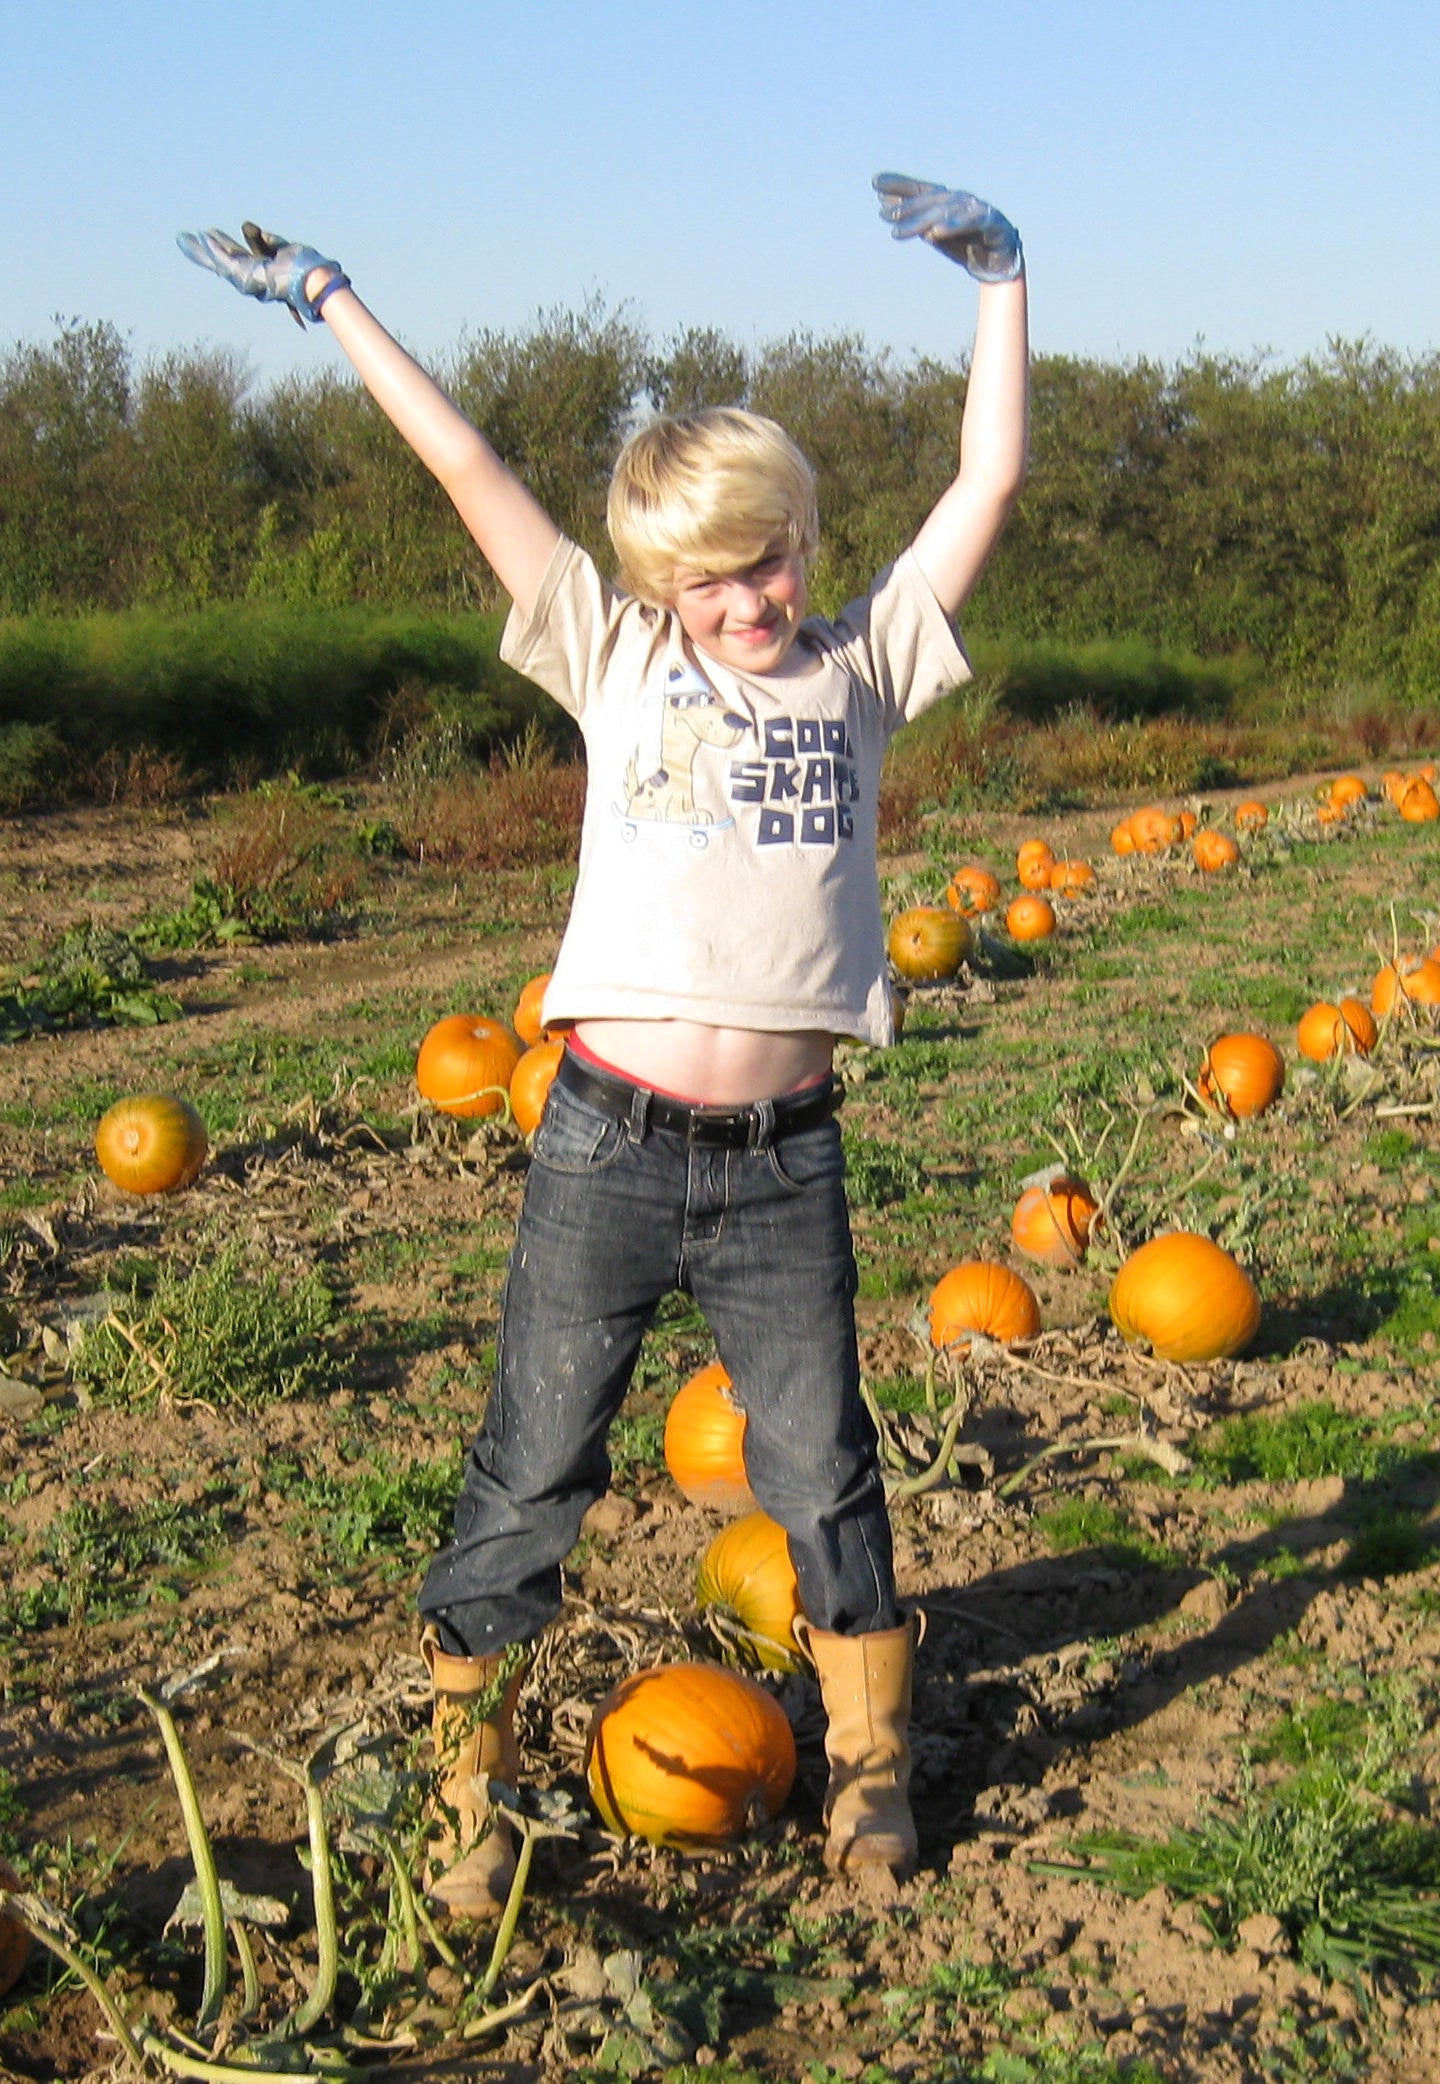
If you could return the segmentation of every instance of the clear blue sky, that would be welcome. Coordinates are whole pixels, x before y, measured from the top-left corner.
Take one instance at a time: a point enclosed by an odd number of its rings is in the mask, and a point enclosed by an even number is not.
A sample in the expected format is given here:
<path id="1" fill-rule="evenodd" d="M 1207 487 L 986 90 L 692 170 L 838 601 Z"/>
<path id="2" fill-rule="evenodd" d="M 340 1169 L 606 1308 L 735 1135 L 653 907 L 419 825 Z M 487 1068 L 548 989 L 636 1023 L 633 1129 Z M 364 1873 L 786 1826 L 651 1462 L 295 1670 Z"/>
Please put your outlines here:
<path id="1" fill-rule="evenodd" d="M 184 262 L 174 232 L 256 217 L 341 259 L 372 306 L 421 356 L 444 350 L 468 327 L 526 328 L 540 311 L 596 298 L 626 307 L 657 343 L 684 325 L 712 325 L 747 346 L 802 328 L 946 356 L 967 345 L 974 304 L 969 280 L 934 254 L 891 243 L 874 210 L 869 176 L 883 167 L 970 187 L 1007 211 L 1026 238 L 1038 348 L 1114 360 L 1265 349 L 1285 362 L 1359 336 L 1417 355 L 1440 345 L 1440 5 L 1421 0 L 897 0 L 770 1 L 430 0 L 430 4 L 18 0 L 0 14 L 0 191 L 7 217 L 0 344 L 49 338 L 55 314 L 113 321 L 141 356 L 205 341 L 239 348 L 264 380 L 333 352 Z"/>

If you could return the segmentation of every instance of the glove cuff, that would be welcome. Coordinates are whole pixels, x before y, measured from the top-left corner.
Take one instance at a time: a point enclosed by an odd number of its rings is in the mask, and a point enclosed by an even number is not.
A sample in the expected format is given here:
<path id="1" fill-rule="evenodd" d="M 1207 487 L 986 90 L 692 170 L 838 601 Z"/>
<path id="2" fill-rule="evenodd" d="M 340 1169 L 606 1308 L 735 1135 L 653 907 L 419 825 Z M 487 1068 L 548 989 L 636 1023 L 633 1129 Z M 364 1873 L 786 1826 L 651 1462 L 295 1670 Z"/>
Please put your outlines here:
<path id="1" fill-rule="evenodd" d="M 351 279 L 342 271 L 325 283 L 310 304 L 309 315 L 312 322 L 319 322 L 323 317 L 323 306 L 331 295 L 336 291 L 352 287 Z"/>
<path id="2" fill-rule="evenodd" d="M 320 323 L 319 307 L 307 298 L 304 287 L 305 281 L 314 269 L 324 267 L 341 272 L 339 263 L 310 248 L 300 248 L 291 259 L 289 278 L 285 299 L 300 316 L 312 323 Z M 326 284 L 318 294 L 322 298 L 330 285 Z"/>

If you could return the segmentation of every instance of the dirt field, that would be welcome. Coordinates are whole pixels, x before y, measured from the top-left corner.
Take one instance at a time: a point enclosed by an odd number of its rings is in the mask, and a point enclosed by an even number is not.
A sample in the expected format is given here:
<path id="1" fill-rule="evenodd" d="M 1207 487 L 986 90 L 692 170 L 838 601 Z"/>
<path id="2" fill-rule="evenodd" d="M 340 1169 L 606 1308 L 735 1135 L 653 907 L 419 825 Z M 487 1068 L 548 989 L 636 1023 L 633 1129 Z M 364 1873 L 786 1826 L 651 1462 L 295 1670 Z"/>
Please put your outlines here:
<path id="1" fill-rule="evenodd" d="M 696 1858 L 606 1838 L 587 1806 L 580 1759 L 591 1707 L 624 1672 L 662 1657 L 717 1654 L 693 1607 L 696 1559 L 719 1523 L 680 1498 L 658 1457 L 658 1420 L 677 1381 L 710 1355 L 702 1326 L 678 1303 L 656 1330 L 632 1398 L 612 1492 L 593 1515 L 521 1706 L 528 1774 L 585 1812 L 578 1835 L 543 1842 L 502 1992 L 539 1980 L 526 2015 L 487 2040 L 453 2034 L 461 1979 L 433 1958 L 398 2075 L 528 2081 L 630 2075 L 1072 2084 L 1084 2080 L 1351 2078 L 1422 2084 L 1440 2074 L 1440 2018 L 1424 1975 L 1327 1979 L 1277 1914 L 1259 1911 L 1217 1946 L 1201 1901 L 1162 1885 L 1129 1899 L 1082 1873 L 1078 1839 L 1120 1829 L 1156 1840 L 1240 1799 L 1247 1749 L 1262 1782 L 1282 1772 L 1270 1737 L 1327 1703 L 1363 1714 L 1409 1677 L 1419 1706 L 1392 1815 L 1426 1819 L 1437 1786 L 1429 1691 L 1440 1647 L 1440 1551 L 1426 1538 L 1440 1491 L 1430 1452 L 1436 1335 L 1388 1336 L 1329 1270 L 1326 1240 L 1357 1225 L 1385 1264 L 1440 1192 L 1433 1058 L 1410 1057 L 1393 1119 L 1293 1083 L 1273 1122 L 1253 1125 L 1225 1221 L 1267 1169 L 1279 1199 L 1256 1227 L 1266 1317 L 1245 1358 L 1182 1369 L 1130 1353 L 1104 1316 L 1105 1269 L 1030 1269 L 1047 1330 L 1020 1355 L 976 1363 L 974 1406 L 949 1478 L 894 1505 L 901 1589 L 926 1612 L 912 1733 L 922 1872 L 903 1887 L 834 1883 L 820 1865 L 821 1727 L 807 1680 L 781 1686 L 800 1741 L 801 1778 L 779 1826 L 734 1850 Z M 184 1016 L 168 1025 L 41 1034 L 0 1048 L 9 1205 L 0 1211 L 0 1356 L 12 1372 L 0 1432 L 9 1606 L 1 1644 L 0 1825 L 28 1884 L 72 1909 L 133 2015 L 194 2017 L 200 1939 L 161 1938 L 191 1869 L 155 1723 L 134 1696 L 181 1678 L 174 1706 L 223 1875 L 292 1911 L 261 1957 L 267 2003 L 310 1963 L 302 1795 L 279 1768 L 343 1729 L 343 1759 L 403 1764 L 426 1724 L 412 1600 L 428 1540 L 343 1522 L 315 1479 L 446 1462 L 476 1423 L 525 1152 L 413 1113 L 402 1063 L 433 1017 L 462 1003 L 506 1013 L 518 981 L 550 964 L 564 915 L 563 879 L 536 874 L 465 887 L 399 862 L 383 874 L 356 929 L 325 943 L 202 950 L 162 966 Z M 917 997 L 893 1067 L 850 1055 L 847 1137 L 923 1153 L 923 1175 L 856 1205 L 866 1373 L 886 1385 L 923 1371 L 910 1314 L 946 1265 L 977 1253 L 1014 1261 L 1002 1218 L 1018 1182 L 987 1182 L 1017 1118 L 966 1078 L 973 1057 L 1072 1018 L 1090 1051 L 1139 1001 L 1179 1021 L 1193 941 L 1180 921 L 1165 970 L 1137 977 L 1122 938 L 1105 977 L 1106 924 L 1167 897 L 1107 864 L 1099 911 L 1063 928 L 1047 970 L 981 963 L 966 988 Z M 219 1251 L 234 1240 L 285 1281 L 318 1268 L 338 1299 L 325 1386 L 249 1406 L 155 1390 L 122 1402 L 90 1394 L 66 1372 L 65 1336 L 124 1267 Z M 0 827 L 0 964 L 21 964 L 43 934 L 183 904 L 212 837 L 195 814 L 87 811 Z M 1408 1454 L 1403 1497 L 1367 1470 L 1195 1484 L 1175 1461 L 1222 1420 L 1311 1409 Z M 94 1119 L 118 1092 L 184 1089 L 211 1121 L 212 1158 L 184 1196 L 140 1203 L 110 1188 L 89 1155 Z M 0 2015 L 0 2073 L 33 2080 L 113 2075 L 117 2057 L 92 1996 L 36 1960 Z M 1395 864 L 1361 837 L 1285 887 L 1321 902 L 1329 876 L 1382 915 Z M 1368 1498 L 1419 1531 L 1406 1568 L 1357 1569 L 1357 1509 Z M 385 1885 L 373 1848 L 348 1855 L 344 1928 L 362 1952 Z M 1170 1472 L 1142 1453 L 1076 1451 L 1017 1474 L 1045 1447 L 1144 1427 L 1169 1451 Z M 1180 1112 L 1155 1126 L 1147 1178 L 1192 1167 L 1205 1145 Z M 1043 820 L 1052 842 L 1102 861 L 1113 810 Z M 996 817 L 954 838 L 999 863 L 1034 824 Z M 1264 1228 L 1307 1210 L 1314 1244 L 1283 1253 Z M 1419 840 L 1418 902 L 1440 903 L 1434 840 Z M 896 891 L 935 883 L 921 854 L 888 866 Z M 923 1449 L 923 1414 L 895 1421 L 902 1445 Z M 188 1510 L 161 1549 L 155 1506 Z M 484 1966 L 484 1935 L 460 1935 L 462 1961 Z M 1226 902 L 1263 903 L 1261 870 Z M 1293 1027 L 1268 1023 L 1294 1069 Z M 1058 1506 L 1081 1536 L 1058 1546 Z"/>

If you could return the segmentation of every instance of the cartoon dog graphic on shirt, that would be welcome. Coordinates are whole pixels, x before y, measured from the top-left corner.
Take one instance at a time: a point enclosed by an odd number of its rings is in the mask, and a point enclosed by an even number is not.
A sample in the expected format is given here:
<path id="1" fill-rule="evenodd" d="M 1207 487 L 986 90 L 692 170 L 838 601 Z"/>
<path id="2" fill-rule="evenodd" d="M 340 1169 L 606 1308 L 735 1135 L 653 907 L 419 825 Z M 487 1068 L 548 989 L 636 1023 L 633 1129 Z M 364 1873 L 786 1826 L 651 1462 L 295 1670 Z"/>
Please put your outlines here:
<path id="1" fill-rule="evenodd" d="M 624 837 L 634 839 L 639 821 L 688 827 L 692 845 L 706 845 L 705 826 L 713 831 L 734 821 L 717 819 L 694 799 L 694 764 L 702 746 L 732 748 L 750 727 L 747 717 L 730 710 L 702 674 L 687 664 L 676 664 L 668 672 L 662 700 L 659 766 L 641 777 L 639 748 L 626 765 L 624 807 L 616 807 L 625 824 Z"/>

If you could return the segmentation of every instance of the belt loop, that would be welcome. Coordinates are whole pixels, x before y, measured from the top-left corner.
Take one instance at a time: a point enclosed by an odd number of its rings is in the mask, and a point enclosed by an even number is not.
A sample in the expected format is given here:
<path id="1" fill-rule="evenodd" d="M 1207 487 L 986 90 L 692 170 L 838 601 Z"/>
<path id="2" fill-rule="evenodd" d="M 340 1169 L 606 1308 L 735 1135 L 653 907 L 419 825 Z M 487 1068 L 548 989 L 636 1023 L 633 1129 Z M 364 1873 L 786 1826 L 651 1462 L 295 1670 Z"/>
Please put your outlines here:
<path id="1" fill-rule="evenodd" d="M 746 1147 L 753 1150 L 768 1147 L 774 1139 L 776 1112 L 773 1100 L 767 1098 L 756 1103 L 752 1110 Z"/>
<path id="2" fill-rule="evenodd" d="M 637 1145 L 644 1141 L 647 1132 L 649 1111 L 652 1095 L 649 1090 L 637 1084 L 633 1090 L 629 1111 L 627 1126 L 631 1141 Z"/>

